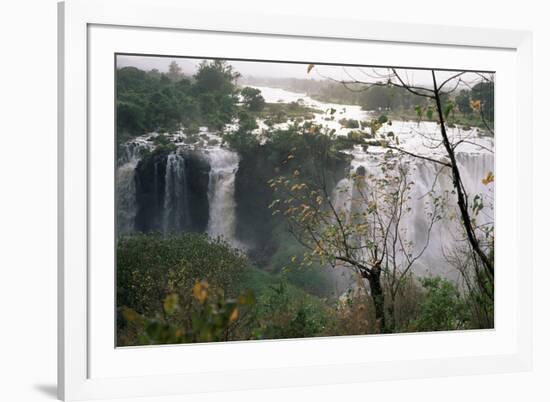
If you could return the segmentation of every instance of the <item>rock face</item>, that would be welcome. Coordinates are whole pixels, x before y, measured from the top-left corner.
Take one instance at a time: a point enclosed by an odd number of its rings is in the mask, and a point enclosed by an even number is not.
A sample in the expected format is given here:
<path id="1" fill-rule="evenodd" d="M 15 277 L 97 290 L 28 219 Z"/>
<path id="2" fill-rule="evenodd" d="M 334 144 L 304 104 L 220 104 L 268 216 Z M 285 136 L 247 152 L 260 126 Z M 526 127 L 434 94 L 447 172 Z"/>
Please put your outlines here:
<path id="1" fill-rule="evenodd" d="M 275 225 L 272 218 L 272 212 L 268 207 L 273 199 L 273 192 L 267 182 L 273 177 L 273 170 L 264 154 L 260 151 L 255 153 L 251 153 L 242 158 L 235 179 L 236 226 L 236 237 L 243 243 L 249 245 L 252 253 L 254 249 L 260 254 L 270 254 L 271 242 Z"/>
<path id="2" fill-rule="evenodd" d="M 242 155 L 235 181 L 236 225 L 236 235 L 237 239 L 248 246 L 249 252 L 256 260 L 260 261 L 264 258 L 270 257 L 278 243 L 274 233 L 283 225 L 283 221 L 278 217 L 274 217 L 269 206 L 274 198 L 273 190 L 268 183 L 269 180 L 282 174 L 291 174 L 286 171 L 281 171 L 279 163 L 273 161 L 268 150 L 264 147 L 259 147 L 256 151 Z M 333 188 L 339 180 L 345 176 L 349 161 L 343 155 L 341 159 L 336 158 L 328 160 L 325 168 L 329 178 L 329 188 Z"/>
<path id="3" fill-rule="evenodd" d="M 135 185 L 137 210 L 135 218 L 135 229 L 139 232 L 143 232 L 162 231 L 163 211 L 165 187 L 166 160 L 169 153 L 163 150 L 156 150 L 147 155 L 137 164 L 135 175 Z"/>
<path id="4" fill-rule="evenodd" d="M 209 219 L 209 211 L 208 190 L 209 184 L 210 166 L 207 160 L 201 155 L 190 151 L 186 154 L 186 171 L 190 216 L 190 222 L 188 226 L 189 230 L 198 232 L 202 232 L 206 231 Z"/>

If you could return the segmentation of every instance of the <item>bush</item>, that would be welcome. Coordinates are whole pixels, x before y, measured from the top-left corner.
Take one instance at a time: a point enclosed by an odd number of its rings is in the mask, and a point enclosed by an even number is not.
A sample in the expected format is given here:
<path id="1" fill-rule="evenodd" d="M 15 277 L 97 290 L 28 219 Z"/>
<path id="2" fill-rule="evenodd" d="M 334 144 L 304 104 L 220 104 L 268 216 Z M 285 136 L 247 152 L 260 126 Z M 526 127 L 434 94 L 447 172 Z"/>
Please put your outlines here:
<path id="1" fill-rule="evenodd" d="M 283 280 L 276 285 L 270 287 L 269 291 L 263 294 L 258 300 L 257 320 L 258 322 L 258 336 L 264 339 L 278 339 L 311 337 L 324 335 L 325 326 L 329 319 L 329 311 L 320 301 L 314 302 L 315 299 L 303 293 L 288 285 L 287 281 Z"/>
<path id="2" fill-rule="evenodd" d="M 263 110 L 265 104 L 265 100 L 261 94 L 261 91 L 255 88 L 250 87 L 246 87 L 241 90 L 242 99 L 243 97 L 243 102 L 250 111 L 255 111 L 257 112 Z"/>
<path id="3" fill-rule="evenodd" d="M 168 294 L 177 294 L 183 306 L 188 305 L 191 297 L 189 290 L 197 280 L 206 280 L 214 287 L 223 289 L 227 297 L 234 297 L 243 272 L 248 263 L 247 259 L 223 241 L 210 239 L 204 235 L 192 233 L 186 233 L 177 235 L 143 234 L 133 235 L 120 238 L 117 245 L 117 308 L 127 307 L 147 316 L 153 316 L 162 311 L 164 299 Z"/>
<path id="4" fill-rule="evenodd" d="M 465 329 L 466 319 L 466 306 L 458 290 L 454 284 L 447 280 L 439 277 L 421 279 L 421 283 L 425 291 L 424 299 L 421 304 L 421 308 L 420 315 L 416 322 L 416 329 L 419 331 L 435 331 Z"/>
<path id="5" fill-rule="evenodd" d="M 122 314 L 132 331 L 125 332 L 133 334 L 139 344 L 143 345 L 174 344 L 178 343 L 228 341 L 233 339 L 241 324 L 243 313 L 256 302 L 252 293 L 244 293 L 235 299 L 226 298 L 223 290 L 212 288 L 207 281 L 197 281 L 190 292 L 193 296 L 189 320 L 187 320 L 187 325 L 181 326 L 175 325 L 174 317 L 178 315 L 182 308 L 177 294 L 169 294 L 164 300 L 162 314 L 158 314 L 153 318 L 145 317 L 128 308 L 122 308 Z M 131 343 L 136 345 L 136 340 Z"/>
<path id="6" fill-rule="evenodd" d="M 338 121 L 340 123 L 342 127 L 346 128 L 355 129 L 360 128 L 360 125 L 358 120 L 352 119 L 348 119 L 344 118 Z"/>

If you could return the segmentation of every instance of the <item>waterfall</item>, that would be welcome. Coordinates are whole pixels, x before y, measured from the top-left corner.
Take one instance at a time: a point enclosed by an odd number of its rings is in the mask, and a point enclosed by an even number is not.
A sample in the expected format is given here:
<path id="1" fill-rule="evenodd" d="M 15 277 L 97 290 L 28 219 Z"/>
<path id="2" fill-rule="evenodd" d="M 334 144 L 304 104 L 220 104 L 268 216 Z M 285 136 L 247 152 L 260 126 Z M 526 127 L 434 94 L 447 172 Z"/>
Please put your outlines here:
<path id="1" fill-rule="evenodd" d="M 449 169 L 427 160 L 416 158 L 410 158 L 402 155 L 397 157 L 406 165 L 408 180 L 414 182 L 408 195 L 405 211 L 401 219 L 401 236 L 411 244 L 412 255 L 419 254 L 430 237 L 428 245 L 412 269 L 419 275 L 438 274 L 452 279 L 456 278 L 456 271 L 447 260 L 445 256 L 456 247 L 457 242 L 465 241 L 455 194 Z M 367 153 L 357 149 L 350 153 L 353 157 L 351 164 L 351 172 L 366 176 L 361 198 L 358 194 L 357 184 L 348 178 L 341 179 L 332 193 L 332 200 L 340 216 L 346 219 L 356 219 L 358 209 L 364 208 L 362 197 L 372 189 L 372 181 L 382 177 L 386 174 L 380 167 L 380 155 Z M 484 208 L 476 218 L 478 224 L 494 221 L 493 205 L 493 183 L 483 185 L 482 181 L 490 172 L 494 172 L 494 159 L 492 153 L 456 153 L 462 180 L 468 196 L 470 208 L 476 195 L 482 196 Z M 439 213 L 442 217 L 430 228 L 430 213 L 433 207 L 433 200 L 430 195 L 431 191 L 440 197 L 444 206 Z"/>
<path id="2" fill-rule="evenodd" d="M 189 210 L 185 166 L 185 159 L 179 152 L 175 151 L 167 156 L 165 171 L 165 175 L 163 217 L 163 229 L 164 233 L 183 230 L 189 219 Z"/>
<path id="3" fill-rule="evenodd" d="M 236 244 L 235 235 L 235 213 L 236 205 L 234 196 L 235 190 L 235 178 L 239 163 L 239 158 L 237 153 L 218 147 L 210 150 L 208 155 L 211 167 L 209 177 L 208 193 L 209 209 L 209 219 L 207 231 L 208 235 L 212 237 L 222 237 L 226 240 L 235 245 Z"/>
<path id="4" fill-rule="evenodd" d="M 140 144 L 134 143 L 128 143 L 121 147 L 120 157 L 117 162 L 116 182 L 117 210 L 117 234 L 123 234 L 133 232 L 135 228 L 134 224 L 137 211 L 135 179 L 135 170 L 140 159 L 140 155 L 143 148 Z"/>
<path id="5" fill-rule="evenodd" d="M 343 177 L 337 184 L 334 190 L 331 198 L 332 200 L 333 206 L 337 213 L 344 218 L 345 222 L 348 222 L 350 218 L 351 204 L 353 185 L 352 180 L 347 177 Z"/>

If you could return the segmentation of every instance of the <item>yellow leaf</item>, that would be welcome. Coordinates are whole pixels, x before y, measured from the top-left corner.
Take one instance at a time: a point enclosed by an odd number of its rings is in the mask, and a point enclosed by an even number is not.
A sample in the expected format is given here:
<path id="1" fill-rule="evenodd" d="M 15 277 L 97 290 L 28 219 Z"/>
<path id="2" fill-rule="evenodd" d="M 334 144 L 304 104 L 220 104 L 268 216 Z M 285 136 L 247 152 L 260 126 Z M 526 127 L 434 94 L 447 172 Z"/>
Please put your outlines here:
<path id="1" fill-rule="evenodd" d="M 231 314 L 229 318 L 230 322 L 233 322 L 237 320 L 238 318 L 239 313 L 238 308 L 234 308 L 234 309 Z"/>
<path id="2" fill-rule="evenodd" d="M 176 294 L 170 294 L 165 298 L 163 308 L 164 306 L 164 311 L 168 314 L 172 314 L 177 310 L 178 304 L 178 295 Z"/>
<path id="3" fill-rule="evenodd" d="M 122 314 L 126 321 L 127 320 L 129 322 L 133 322 L 138 320 L 139 318 L 139 314 L 135 311 L 133 309 L 127 308 L 126 307 L 122 309 Z"/>
<path id="4" fill-rule="evenodd" d="M 205 303 L 204 302 L 208 296 L 208 290 L 209 284 L 205 281 L 197 281 L 193 287 L 193 294 L 196 299 L 201 303 Z"/>
<path id="5" fill-rule="evenodd" d="M 482 183 L 485 185 L 487 185 L 493 182 L 494 182 L 494 176 L 493 172 L 489 172 L 486 178 L 482 179 Z"/>

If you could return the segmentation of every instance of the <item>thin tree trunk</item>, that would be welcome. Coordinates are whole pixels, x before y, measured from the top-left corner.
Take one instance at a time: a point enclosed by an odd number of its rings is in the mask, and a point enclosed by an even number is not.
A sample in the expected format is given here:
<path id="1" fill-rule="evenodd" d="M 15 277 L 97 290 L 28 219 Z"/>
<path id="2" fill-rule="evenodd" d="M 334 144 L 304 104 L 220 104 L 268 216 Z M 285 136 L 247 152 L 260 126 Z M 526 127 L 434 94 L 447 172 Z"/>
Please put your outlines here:
<path id="1" fill-rule="evenodd" d="M 453 180 L 453 184 L 457 194 L 457 201 L 469 243 L 476 254 L 477 254 L 491 278 L 494 278 L 494 268 L 493 263 L 482 249 L 475 234 L 475 230 L 472 225 L 468 210 L 466 197 L 463 190 L 461 178 L 454 151 L 451 145 L 447 135 L 442 109 L 441 101 L 434 70 L 432 70 L 432 74 L 435 98 L 443 143 L 450 160 Z"/>
<path id="2" fill-rule="evenodd" d="M 382 287 L 381 282 L 381 268 L 376 266 L 371 269 L 367 279 L 369 283 L 371 294 L 373 301 L 375 309 L 376 326 L 379 332 L 382 333 L 386 332 L 386 323 L 384 309 L 384 296 Z"/>

